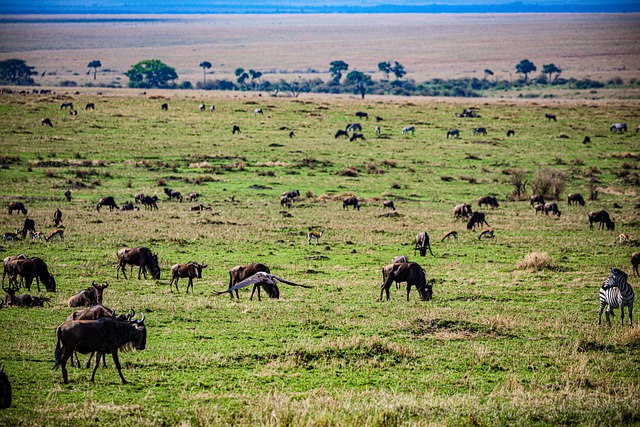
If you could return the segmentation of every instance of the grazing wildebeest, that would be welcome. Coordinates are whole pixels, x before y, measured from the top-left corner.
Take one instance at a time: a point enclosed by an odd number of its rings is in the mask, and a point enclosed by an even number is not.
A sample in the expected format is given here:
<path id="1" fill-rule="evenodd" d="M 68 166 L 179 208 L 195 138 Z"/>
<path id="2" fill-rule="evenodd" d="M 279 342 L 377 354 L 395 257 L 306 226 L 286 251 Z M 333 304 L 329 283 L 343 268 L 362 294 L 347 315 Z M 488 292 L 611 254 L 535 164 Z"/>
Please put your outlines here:
<path id="1" fill-rule="evenodd" d="M 441 242 L 444 242 L 444 240 L 447 240 L 451 238 L 452 236 L 456 241 L 458 238 L 458 234 L 455 230 L 451 230 L 442 237 Z"/>
<path id="2" fill-rule="evenodd" d="M 427 248 L 433 257 L 434 255 L 432 251 L 430 245 L 430 241 L 428 233 L 424 231 L 417 234 L 415 238 L 414 251 L 414 257 L 418 249 L 422 257 L 426 256 Z"/>
<path id="3" fill-rule="evenodd" d="M 236 125 L 233 125 L 232 130 L 232 134 L 241 133 L 240 127 Z"/>
<path id="4" fill-rule="evenodd" d="M 183 197 L 179 191 L 175 191 L 167 187 L 164 188 L 164 192 L 168 197 L 170 202 L 172 198 L 174 198 L 178 201 L 181 202 L 183 201 Z"/>
<path id="5" fill-rule="evenodd" d="M 84 354 L 98 352 L 96 363 L 90 381 L 94 381 L 95 373 L 99 365 L 100 354 L 111 354 L 123 384 L 127 383 L 122 373 L 117 353 L 119 348 L 126 349 L 144 350 L 146 345 L 146 329 L 144 325 L 144 313 L 139 321 L 122 322 L 110 317 L 105 317 L 95 320 L 82 320 L 65 322 L 56 329 L 57 342 L 55 352 L 55 362 L 54 369 L 61 366 L 64 383 L 68 383 L 68 376 L 66 364 L 74 351 Z"/>
<path id="6" fill-rule="evenodd" d="M 348 209 L 349 206 L 353 206 L 354 210 L 358 210 L 359 212 L 360 206 L 358 199 L 354 196 L 355 197 L 350 197 L 343 200 L 343 209 Z"/>
<path id="7" fill-rule="evenodd" d="M 199 110 L 201 111 L 205 111 L 206 107 L 207 106 L 203 103 L 199 105 Z"/>
<path id="8" fill-rule="evenodd" d="M 294 201 L 295 201 L 296 198 L 300 196 L 300 194 L 299 190 L 294 190 L 290 191 L 284 192 L 283 191 L 282 196 L 286 196 L 290 199 Z"/>
<path id="9" fill-rule="evenodd" d="M 544 211 L 544 207 L 545 205 L 541 203 L 539 203 L 535 205 L 534 208 L 536 214 L 536 216 L 538 212 L 543 213 Z"/>
<path id="10" fill-rule="evenodd" d="M 45 241 L 47 242 L 51 240 L 52 238 L 57 237 L 62 241 L 64 241 L 64 230 L 62 229 L 54 229 L 49 235 L 45 237 Z"/>
<path id="11" fill-rule="evenodd" d="M 7 307 L 24 307 L 28 308 L 35 307 L 44 307 L 44 303 L 50 303 L 51 299 L 47 297 L 39 297 L 28 294 L 14 295 L 18 290 L 13 288 L 9 288 L 1 287 L 6 292 L 6 296 L 4 304 Z"/>
<path id="12" fill-rule="evenodd" d="M 31 219 L 27 218 L 23 221 L 23 226 L 21 230 L 17 230 L 17 232 L 21 234 L 23 239 L 27 238 L 26 237 L 27 232 L 32 231 L 32 232 L 36 232 L 35 227 L 35 221 Z"/>
<path id="13" fill-rule="evenodd" d="M 189 193 L 188 197 L 190 202 L 197 201 L 198 201 L 199 197 L 202 195 L 196 192 L 191 192 L 193 193 Z"/>
<path id="14" fill-rule="evenodd" d="M 360 123 L 350 123 L 346 126 L 345 130 L 347 131 L 351 131 L 355 132 L 362 131 L 362 127 Z"/>
<path id="15" fill-rule="evenodd" d="M 8 273 L 10 285 L 12 281 L 15 273 L 14 269 L 15 265 L 11 262 L 20 259 L 27 259 L 27 256 L 23 254 L 8 256 L 4 258 L 3 263 L 4 270 L 3 271 L 2 285 L 4 285 L 4 279 Z"/>
<path id="16" fill-rule="evenodd" d="M 61 210 L 58 208 L 55 209 L 53 216 L 53 220 L 56 227 L 62 224 L 62 215 L 63 217 Z"/>
<path id="17" fill-rule="evenodd" d="M 472 215 L 472 208 L 470 204 L 459 204 L 454 207 L 454 219 L 465 219 Z"/>
<path id="18" fill-rule="evenodd" d="M 350 137 L 349 141 L 352 142 L 356 140 L 356 139 L 360 139 L 365 140 L 364 134 L 356 132 Z"/>
<path id="19" fill-rule="evenodd" d="M 640 265 L 640 252 L 634 252 L 631 256 L 631 260 L 632 268 L 636 275 L 640 277 L 639 267 Z"/>
<path id="20" fill-rule="evenodd" d="M 230 279 L 228 289 L 231 298 L 233 301 L 233 291 L 230 290 L 237 284 L 259 272 L 270 273 L 270 269 L 262 263 L 254 263 L 252 264 L 236 266 L 229 271 Z M 255 292 L 261 284 L 259 283 L 254 285 L 250 299 L 252 299 Z M 270 297 L 272 293 L 272 289 L 269 289 L 269 286 L 265 286 L 265 290 Z M 238 289 L 235 289 L 236 299 L 239 301 Z M 260 300 L 260 296 L 258 292 L 258 297 Z"/>
<path id="21" fill-rule="evenodd" d="M 368 114 L 369 113 L 357 111 L 355 114 L 358 118 L 365 118 L 367 121 L 369 117 Z"/>
<path id="22" fill-rule="evenodd" d="M 457 138 L 459 138 L 460 134 L 459 130 L 457 129 L 449 129 L 447 132 L 446 137 L 448 140 L 449 136 Z"/>
<path id="23" fill-rule="evenodd" d="M 130 275 L 132 275 L 133 266 L 135 265 L 139 266 L 138 279 L 143 275 L 147 279 L 146 272 L 148 268 L 154 280 L 160 280 L 160 270 L 157 255 L 153 254 L 147 247 L 137 247 L 135 248 L 123 248 L 117 252 L 118 261 L 117 272 L 117 278 L 119 278 L 119 271 L 122 271 L 125 279 L 127 279 L 125 269 L 126 264 L 131 266 Z"/>
<path id="24" fill-rule="evenodd" d="M 545 117 L 549 122 L 552 120 L 555 122 L 557 122 L 557 119 L 555 115 L 553 114 L 547 113 L 546 112 Z"/>
<path id="25" fill-rule="evenodd" d="M 589 136 L 585 136 L 585 137 L 582 143 L 584 144 L 591 143 L 591 140 Z"/>
<path id="26" fill-rule="evenodd" d="M 0 368 L 0 408 L 2 409 L 9 408 L 12 403 L 12 388 L 8 377 L 4 371 L 4 363 Z"/>
<path id="27" fill-rule="evenodd" d="M 50 119 L 48 118 L 42 118 L 40 124 L 42 125 L 52 127 L 52 123 Z"/>
<path id="28" fill-rule="evenodd" d="M 72 102 L 63 102 L 61 105 L 60 109 L 69 108 L 71 110 L 75 109 Z"/>
<path id="29" fill-rule="evenodd" d="M 68 202 L 72 201 L 71 200 L 71 191 L 68 189 L 67 189 L 64 194 L 65 194 L 65 197 Z"/>
<path id="30" fill-rule="evenodd" d="M 497 198 L 494 196 L 484 196 L 480 198 L 478 202 L 478 206 L 487 205 L 493 208 L 498 208 L 499 204 Z"/>
<path id="31" fill-rule="evenodd" d="M 74 116 L 78 114 L 76 110 L 71 110 L 70 112 L 69 110 L 69 115 L 70 115 Z"/>
<path id="32" fill-rule="evenodd" d="M 46 290 L 50 292 L 55 292 L 56 288 L 56 283 L 54 277 L 49 273 L 47 264 L 42 259 L 37 257 L 21 259 L 15 259 L 9 262 L 9 269 L 10 274 L 9 281 L 10 286 L 13 283 L 17 285 L 17 280 L 18 276 L 24 277 L 25 286 L 29 292 L 33 281 L 35 278 L 38 289 L 40 293 L 40 281 L 44 285 Z"/>
<path id="33" fill-rule="evenodd" d="M 544 211 L 545 215 L 549 215 L 549 211 L 550 212 L 559 217 L 561 216 L 561 212 L 558 208 L 557 204 L 554 202 L 549 202 L 544 205 Z"/>
<path id="34" fill-rule="evenodd" d="M 145 196 L 144 193 L 138 193 L 134 195 L 134 201 L 137 203 L 141 203 Z"/>
<path id="35" fill-rule="evenodd" d="M 340 129 L 335 133 L 335 134 L 334 138 L 336 139 L 340 137 L 344 137 L 349 138 L 350 136 L 348 132 L 344 130 Z"/>
<path id="36" fill-rule="evenodd" d="M 375 129 L 376 136 L 380 137 L 381 133 L 381 129 L 380 126 L 376 126 Z"/>
<path id="37" fill-rule="evenodd" d="M 201 203 L 196 206 L 193 206 L 189 208 L 189 211 L 193 212 L 210 211 L 212 210 L 212 207 L 203 205 L 202 203 Z"/>
<path id="38" fill-rule="evenodd" d="M 456 117 L 473 118 L 480 118 L 481 116 L 476 112 L 477 108 L 476 107 L 472 107 L 468 109 L 464 109 L 462 113 L 456 113 L 455 115 Z"/>
<path id="39" fill-rule="evenodd" d="M 487 131 L 486 128 L 482 127 L 476 127 L 478 128 L 474 128 L 473 133 L 474 137 L 476 134 L 480 134 L 487 135 Z"/>
<path id="40" fill-rule="evenodd" d="M 92 286 L 79 292 L 71 297 L 68 301 L 68 307 L 81 307 L 92 306 L 102 304 L 103 295 L 104 289 L 106 289 L 109 285 L 106 281 L 103 285 L 92 281 Z"/>
<path id="41" fill-rule="evenodd" d="M 543 196 L 541 195 L 532 195 L 530 198 L 530 205 L 533 206 L 536 204 L 544 204 L 546 203 Z"/>
<path id="42" fill-rule="evenodd" d="M 25 207 L 25 205 L 21 202 L 10 202 L 8 205 L 8 213 L 11 214 L 15 211 L 19 211 L 21 213 L 25 215 L 27 215 L 28 211 Z"/>
<path id="43" fill-rule="evenodd" d="M 216 111 L 215 110 L 215 106 L 213 105 L 211 105 L 210 110 L 212 112 Z"/>
<path id="44" fill-rule="evenodd" d="M 627 132 L 628 129 L 627 124 L 628 123 L 615 123 L 610 126 L 610 132 L 619 133 Z"/>
<path id="45" fill-rule="evenodd" d="M 102 305 L 94 305 L 94 306 L 78 310 L 68 316 L 66 322 L 78 320 L 96 320 L 105 317 L 115 318 L 120 321 L 130 321 L 135 312 L 126 315 L 120 314 L 116 318 L 115 311 L 109 309 Z M 92 352 L 85 364 L 85 368 L 88 369 L 94 354 Z M 76 365 L 80 369 L 80 363 L 78 355 L 74 352 Z M 106 369 L 106 362 L 104 357 L 102 357 L 103 365 Z M 72 354 L 71 361 L 72 367 L 74 364 L 74 358 Z"/>
<path id="46" fill-rule="evenodd" d="M 573 205 L 574 204 L 578 204 L 581 206 L 585 206 L 585 202 L 581 194 L 576 193 L 572 193 L 568 195 L 568 202 L 569 206 Z"/>
<path id="47" fill-rule="evenodd" d="M 207 265 L 193 262 L 190 262 L 186 264 L 176 264 L 171 267 L 171 271 L 172 277 L 170 281 L 170 291 L 172 291 L 172 284 L 175 283 L 176 291 L 179 292 L 178 286 L 178 282 L 179 278 L 188 278 L 188 283 L 186 293 L 190 292 L 188 291 L 190 286 L 193 294 L 193 278 L 202 278 L 201 274 L 203 269 L 207 267 Z"/>
<path id="48" fill-rule="evenodd" d="M 292 129 L 289 133 L 289 137 L 290 139 L 294 138 L 295 134 L 293 130 Z"/>
<path id="49" fill-rule="evenodd" d="M 164 111 L 168 111 L 168 103 L 163 103 L 161 106 L 161 110 Z"/>
<path id="50" fill-rule="evenodd" d="M 515 136 L 515 131 L 510 129 L 510 130 L 507 131 L 507 137 L 514 136 Z"/>
<path id="51" fill-rule="evenodd" d="M 402 135 L 408 134 L 410 131 L 413 136 L 415 133 L 415 127 L 413 126 L 407 126 L 402 129 Z"/>
<path id="52" fill-rule="evenodd" d="M 144 196 L 141 201 L 141 202 L 145 208 L 145 210 L 158 210 L 157 202 L 158 198 L 155 194 L 154 196 Z"/>
<path id="53" fill-rule="evenodd" d="M 376 122 L 380 122 L 384 120 L 383 118 L 379 116 L 375 116 Z"/>
<path id="54" fill-rule="evenodd" d="M 396 283 L 407 282 L 407 301 L 409 301 L 409 297 L 411 286 L 415 286 L 419 293 L 422 301 L 428 301 L 432 299 L 432 285 L 426 281 L 425 272 L 419 264 L 411 262 L 409 263 L 393 263 L 386 266 L 382 269 L 383 281 L 381 288 L 380 300 L 382 301 L 384 292 L 386 295 L 386 299 L 390 301 L 390 290 L 391 284 L 395 281 Z"/>
<path id="55" fill-rule="evenodd" d="M 383 209 L 386 208 L 387 208 L 394 211 L 396 210 L 395 206 L 393 201 L 389 200 L 385 200 L 387 201 L 383 201 Z"/>
<path id="56" fill-rule="evenodd" d="M 603 229 L 605 225 L 608 230 L 613 231 L 615 228 L 615 222 L 611 220 L 609 215 L 606 210 L 596 212 L 589 212 L 588 217 L 590 225 L 590 230 L 594 229 L 593 228 L 593 223 L 595 222 L 599 224 L 599 229 Z"/>
<path id="57" fill-rule="evenodd" d="M 291 200 L 288 196 L 284 195 L 280 197 L 280 203 L 282 208 L 287 207 L 287 208 L 291 208 Z"/>
<path id="58" fill-rule="evenodd" d="M 486 224 L 488 228 L 489 227 L 491 226 L 486 222 L 485 218 L 485 214 L 480 212 L 474 212 L 471 217 L 468 223 L 467 224 L 467 229 L 470 230 L 474 230 L 476 226 L 482 226 L 482 224 Z"/>
<path id="59" fill-rule="evenodd" d="M 257 114 L 263 115 L 263 109 L 261 108 L 256 108 L 253 113 L 255 117 L 257 115 L 259 115 Z"/>
<path id="60" fill-rule="evenodd" d="M 220 292 L 215 292 L 216 295 L 221 295 L 225 293 L 232 293 L 232 292 L 247 286 L 254 285 L 254 291 L 257 287 L 258 298 L 260 301 L 260 287 L 262 287 L 271 299 L 279 299 L 279 289 L 276 283 L 281 282 L 289 285 L 307 288 L 311 288 L 311 286 L 297 284 L 281 278 L 272 274 L 260 271 L 256 273 L 240 282 L 228 290 Z M 253 290 L 252 295 L 253 297 Z"/>
<path id="61" fill-rule="evenodd" d="M 110 197 L 106 197 L 100 198 L 96 208 L 98 212 L 102 206 L 109 206 L 110 211 L 113 211 L 114 208 L 119 209 L 113 197 L 109 196 Z"/>
<path id="62" fill-rule="evenodd" d="M 323 230 L 318 230 L 320 231 L 309 231 L 307 234 L 308 245 L 309 244 L 310 244 L 312 240 L 316 240 L 316 244 L 318 244 L 319 240 L 322 236 L 323 234 Z"/>
<path id="63" fill-rule="evenodd" d="M 85 110 L 94 110 L 95 108 L 95 104 L 93 103 L 87 103 L 85 107 Z"/>

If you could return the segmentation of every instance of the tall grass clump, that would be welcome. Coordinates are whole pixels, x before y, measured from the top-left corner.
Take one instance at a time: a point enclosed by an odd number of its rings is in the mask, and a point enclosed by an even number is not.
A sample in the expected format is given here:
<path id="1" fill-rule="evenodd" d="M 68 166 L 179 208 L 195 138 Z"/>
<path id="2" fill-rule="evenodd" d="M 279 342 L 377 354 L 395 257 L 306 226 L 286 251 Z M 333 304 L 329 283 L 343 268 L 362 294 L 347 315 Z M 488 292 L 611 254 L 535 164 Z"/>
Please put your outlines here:
<path id="1" fill-rule="evenodd" d="M 543 197 L 551 199 L 559 199 L 561 194 L 564 190 L 566 182 L 566 174 L 562 171 L 550 168 L 548 169 L 542 169 L 537 172 L 531 185 L 531 188 L 534 194 L 542 195 Z"/>
<path id="2" fill-rule="evenodd" d="M 545 252 L 532 252 L 524 256 L 522 260 L 518 262 L 517 267 L 519 269 L 530 269 L 537 270 L 548 269 L 552 268 L 552 264 L 549 255 Z"/>

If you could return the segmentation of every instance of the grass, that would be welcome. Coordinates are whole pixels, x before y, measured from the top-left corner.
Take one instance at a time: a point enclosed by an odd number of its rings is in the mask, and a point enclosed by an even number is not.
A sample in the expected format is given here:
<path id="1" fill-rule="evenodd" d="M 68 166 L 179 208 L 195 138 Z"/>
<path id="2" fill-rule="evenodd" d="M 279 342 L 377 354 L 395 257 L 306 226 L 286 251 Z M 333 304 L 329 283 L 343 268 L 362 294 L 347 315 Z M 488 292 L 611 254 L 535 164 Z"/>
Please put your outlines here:
<path id="1" fill-rule="evenodd" d="M 1 359 L 14 387 L 14 406 L 0 413 L 0 425 L 54 425 L 112 423 L 123 425 L 513 425 L 614 425 L 639 422 L 637 363 L 640 339 L 637 327 L 597 327 L 598 289 L 612 266 L 630 272 L 629 258 L 634 248 L 616 243 L 618 232 L 638 236 L 637 187 L 618 172 L 639 169 L 636 135 L 608 133 L 610 123 L 638 119 L 635 103 L 547 101 L 470 101 L 480 109 L 481 119 L 455 118 L 462 105 L 454 101 L 385 98 L 305 97 L 296 100 L 215 94 L 216 113 L 198 111 L 199 100 L 189 93 L 155 92 L 142 96 L 122 91 L 99 95 L 90 91 L 71 96 L 0 95 L 0 136 L 3 148 L 0 176 L 4 201 L 23 200 L 38 229 L 53 230 L 52 214 L 57 206 L 64 212 L 65 241 L 8 243 L 1 246 L 3 256 L 21 253 L 44 258 L 59 284 L 51 305 L 42 309 L 2 308 L 0 314 L 5 339 Z M 65 301 L 93 281 L 108 282 L 103 303 L 114 310 L 145 312 L 148 331 L 147 350 L 120 355 L 128 385 L 121 385 L 112 361 L 89 383 L 90 370 L 70 368 L 70 384 L 62 384 L 60 371 L 52 371 L 56 327 L 72 312 Z M 507 170 L 522 169 L 530 183 L 538 170 L 551 168 L 566 174 L 565 191 L 588 195 L 590 178 L 597 177 L 599 197 L 584 207 L 568 206 L 561 194 L 561 218 L 535 214 L 528 201 L 508 201 L 513 190 Z M 281 285 L 281 300 L 249 301 L 246 288 L 237 303 L 212 293 L 226 288 L 230 267 L 251 262 L 264 262 L 276 276 L 313 286 L 312 290 Z M 421 264 L 434 286 L 434 300 L 422 303 L 416 292 L 392 291 L 391 302 L 378 302 L 382 267 L 400 253 Z M 160 281 L 115 278 L 116 251 L 123 246 L 147 246 L 159 255 L 162 276 Z M 456 203 L 472 203 L 486 194 L 498 195 L 499 209 L 484 209 L 496 239 L 480 240 L 452 215 Z M 209 264 L 191 294 L 168 291 L 170 265 L 192 260 Z M 373 124 L 364 122 L 365 141 L 334 140 L 333 134 L 361 110 L 383 117 L 381 138 L 374 137 Z M 120 206 L 139 192 L 159 195 L 159 212 L 95 210 L 98 198 L 112 195 Z M 163 192 L 165 185 L 184 194 L 195 191 L 212 211 L 188 212 L 189 203 L 169 202 Z M 616 233 L 588 229 L 587 212 L 606 208 L 616 221 Z M 419 258 L 411 252 L 413 237 L 427 229 L 436 257 Z M 521 268 L 518 263 L 537 251 L 546 253 L 553 268 Z M 78 105 L 94 101 L 97 110 L 70 116 L 58 106 L 70 98 Z M 280 194 L 297 188 L 301 196 L 286 216 L 281 214 Z M 1 230 L 10 231 L 21 225 L 22 216 L 0 212 Z M 342 209 L 342 199 L 353 194 L 362 200 L 360 211 Z M 381 201 L 393 199 L 399 216 L 385 217 Z M 306 244 L 307 230 L 325 230 L 318 244 Z M 450 229 L 458 230 L 459 240 L 439 242 Z M 416 126 L 415 136 L 402 136 L 399 131 L 408 124 Z M 461 129 L 460 139 L 444 138 L 451 126 Z M 473 127 L 487 127 L 488 136 L 472 137 Z M 557 113 L 558 123 L 546 123 L 544 112 Z M 39 126 L 42 117 L 50 117 L 54 128 Z M 265 110 L 264 118 L 252 116 L 257 105 Z M 63 201 L 66 188 L 72 188 L 72 202 Z M 234 123 L 243 129 L 240 135 L 230 134 Z M 169 102 L 169 112 L 159 111 L 162 102 Z M 581 144 L 585 135 L 591 135 L 592 144 Z M 516 130 L 516 137 L 505 137 L 508 129 Z"/>

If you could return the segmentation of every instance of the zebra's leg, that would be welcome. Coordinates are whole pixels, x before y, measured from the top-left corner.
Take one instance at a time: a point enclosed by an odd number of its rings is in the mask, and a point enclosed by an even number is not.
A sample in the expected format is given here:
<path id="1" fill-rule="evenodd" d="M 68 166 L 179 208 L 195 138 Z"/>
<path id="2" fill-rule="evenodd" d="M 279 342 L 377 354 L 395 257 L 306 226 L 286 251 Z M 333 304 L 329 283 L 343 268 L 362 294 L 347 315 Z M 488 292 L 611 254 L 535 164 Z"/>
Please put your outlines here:
<path id="1" fill-rule="evenodd" d="M 631 328 L 633 325 L 632 318 L 633 306 L 632 304 L 628 306 L 629 316 L 630 324 Z"/>
<path id="2" fill-rule="evenodd" d="M 606 317 L 607 324 L 611 327 L 610 315 L 611 315 L 610 309 L 608 308 L 605 313 Z"/>
<path id="3" fill-rule="evenodd" d="M 622 326 L 624 326 L 624 306 L 622 303 L 620 306 L 621 323 Z"/>
<path id="4" fill-rule="evenodd" d="M 601 319 L 603 311 L 605 306 L 602 303 L 600 306 L 598 318 L 598 324 L 600 327 L 601 323 Z"/>

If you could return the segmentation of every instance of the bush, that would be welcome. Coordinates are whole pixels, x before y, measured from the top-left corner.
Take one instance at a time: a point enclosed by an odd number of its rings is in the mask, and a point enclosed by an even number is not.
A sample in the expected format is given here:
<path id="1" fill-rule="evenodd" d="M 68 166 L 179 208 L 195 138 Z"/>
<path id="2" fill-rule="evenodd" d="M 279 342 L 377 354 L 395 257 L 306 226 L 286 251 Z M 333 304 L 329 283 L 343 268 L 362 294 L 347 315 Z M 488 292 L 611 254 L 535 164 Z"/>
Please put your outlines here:
<path id="1" fill-rule="evenodd" d="M 564 172 L 554 169 L 543 169 L 538 171 L 531 185 L 532 190 L 534 194 L 542 195 L 545 199 L 559 199 L 561 194 L 564 190 L 566 182 L 566 177 Z"/>
<path id="2" fill-rule="evenodd" d="M 535 270 L 548 269 L 552 267 L 550 259 L 546 252 L 533 252 L 528 254 L 517 264 L 517 268 L 522 269 L 533 269 Z"/>

